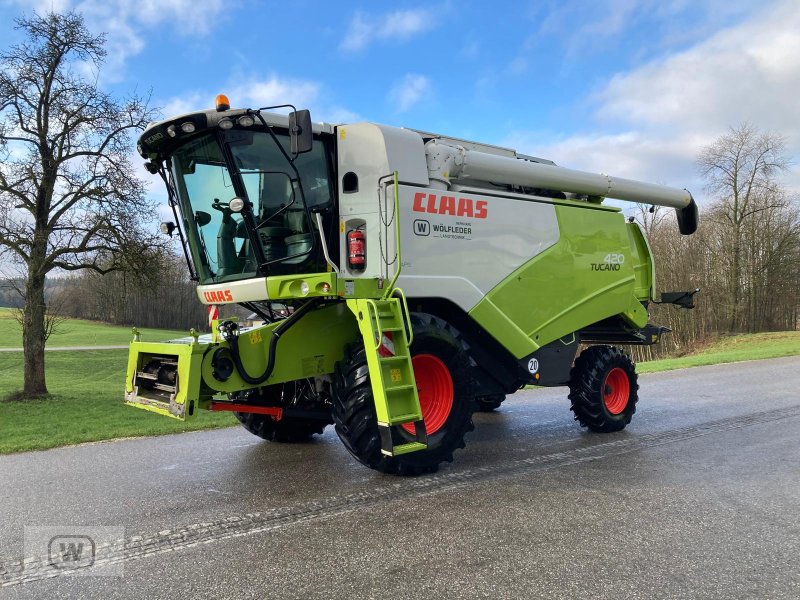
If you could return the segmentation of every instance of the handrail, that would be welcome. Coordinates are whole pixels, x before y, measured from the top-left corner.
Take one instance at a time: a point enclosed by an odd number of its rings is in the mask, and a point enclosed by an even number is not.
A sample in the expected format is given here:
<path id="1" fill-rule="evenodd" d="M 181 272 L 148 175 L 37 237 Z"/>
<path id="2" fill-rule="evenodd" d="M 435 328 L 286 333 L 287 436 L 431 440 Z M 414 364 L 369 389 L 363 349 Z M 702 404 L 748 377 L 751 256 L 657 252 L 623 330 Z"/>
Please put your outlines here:
<path id="1" fill-rule="evenodd" d="M 400 300 L 402 304 L 402 318 L 404 322 L 404 326 L 403 331 L 407 347 L 411 345 L 413 341 L 413 331 L 410 319 L 410 313 L 406 297 L 402 289 L 398 287 L 393 290 L 392 295 Z"/>
<path id="2" fill-rule="evenodd" d="M 384 300 L 389 298 L 394 288 L 394 285 L 400 274 L 402 267 L 401 251 L 400 230 L 398 175 L 398 171 L 393 171 L 394 197 L 394 209 L 395 231 L 395 242 L 397 267 L 394 276 L 386 287 L 385 291 L 382 298 Z"/>
<path id="3" fill-rule="evenodd" d="M 376 352 L 381 347 L 383 331 L 377 306 L 374 300 L 370 299 L 365 299 L 365 302 L 368 308 L 367 313 L 367 317 L 371 319 L 372 318 L 370 312 L 374 312 L 375 316 L 376 325 L 377 333 L 377 338 L 374 349 Z"/>
<path id="4" fill-rule="evenodd" d="M 338 266 L 333 263 L 329 255 L 329 252 L 327 246 L 327 242 L 323 227 L 322 218 L 320 212 L 315 212 L 315 215 L 321 239 L 321 243 L 324 257 L 326 262 L 337 276 L 341 274 L 340 273 Z"/>

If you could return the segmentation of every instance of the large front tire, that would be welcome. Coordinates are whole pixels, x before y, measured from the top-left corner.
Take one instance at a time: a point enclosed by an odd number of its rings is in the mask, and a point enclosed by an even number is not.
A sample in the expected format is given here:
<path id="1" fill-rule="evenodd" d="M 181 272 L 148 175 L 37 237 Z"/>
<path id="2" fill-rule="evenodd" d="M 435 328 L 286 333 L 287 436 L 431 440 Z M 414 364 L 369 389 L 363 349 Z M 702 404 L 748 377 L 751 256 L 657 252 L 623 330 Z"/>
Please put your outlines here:
<path id="1" fill-rule="evenodd" d="M 620 348 L 609 346 L 592 346 L 582 352 L 576 360 L 571 372 L 569 398 L 571 402 L 571 409 L 580 425 L 594 432 L 605 433 L 620 431 L 630 422 L 635 411 L 638 398 L 638 386 L 634 363 Z"/>
<path id="2" fill-rule="evenodd" d="M 452 462 L 454 451 L 465 446 L 464 436 L 474 429 L 471 416 L 475 409 L 474 383 L 470 373 L 472 362 L 458 332 L 442 320 L 427 314 L 413 313 L 410 320 L 414 335 L 411 351 L 423 415 L 428 431 L 428 449 L 394 457 L 381 454 L 381 445 L 364 346 L 361 341 L 351 344 L 338 368 L 335 383 L 333 414 L 336 432 L 350 453 L 360 462 L 370 468 L 386 473 L 402 475 L 416 475 L 437 471 L 441 462 Z M 400 441 L 412 441 L 412 436 L 402 427 L 394 427 L 393 436 Z"/>

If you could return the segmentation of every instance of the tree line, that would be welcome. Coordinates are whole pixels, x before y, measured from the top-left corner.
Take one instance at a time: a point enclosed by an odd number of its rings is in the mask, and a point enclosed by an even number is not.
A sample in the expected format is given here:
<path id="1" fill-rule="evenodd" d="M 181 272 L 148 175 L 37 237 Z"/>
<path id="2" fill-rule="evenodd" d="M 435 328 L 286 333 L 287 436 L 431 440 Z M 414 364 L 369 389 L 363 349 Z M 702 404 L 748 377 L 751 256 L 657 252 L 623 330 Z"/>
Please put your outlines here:
<path id="1" fill-rule="evenodd" d="M 89 271 L 63 280 L 53 300 L 62 315 L 71 317 L 108 322 L 119 325 L 162 328 L 207 331 L 207 308 L 199 302 L 196 293 L 196 283 L 189 280 L 185 259 L 165 253 L 158 260 L 149 276 L 145 278 L 134 276 L 124 271 L 116 271 L 103 275 Z"/>
<path id="2" fill-rule="evenodd" d="M 746 124 L 731 130 L 703 149 L 696 162 L 707 183 L 708 200 L 703 206 L 699 230 L 693 236 L 680 236 L 673 212 L 662 208 L 640 206 L 636 218 L 645 231 L 655 258 L 658 290 L 702 290 L 696 297 L 696 308 L 688 310 L 658 304 L 651 307 L 652 322 L 674 329 L 658 346 L 636 349 L 639 360 L 686 352 L 718 334 L 783 330 L 797 330 L 800 310 L 800 210 L 797 199 L 791 196 L 780 182 L 780 176 L 789 167 L 784 141 L 780 136 L 760 131 Z"/>

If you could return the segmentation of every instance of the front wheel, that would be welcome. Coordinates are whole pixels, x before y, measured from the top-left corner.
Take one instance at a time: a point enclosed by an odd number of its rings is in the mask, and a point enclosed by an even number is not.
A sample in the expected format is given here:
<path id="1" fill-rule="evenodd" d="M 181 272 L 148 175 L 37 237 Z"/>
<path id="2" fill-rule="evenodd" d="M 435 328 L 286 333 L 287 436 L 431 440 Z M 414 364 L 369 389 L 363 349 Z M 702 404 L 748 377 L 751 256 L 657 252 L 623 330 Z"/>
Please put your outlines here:
<path id="1" fill-rule="evenodd" d="M 570 377 L 570 391 L 571 409 L 582 427 L 586 427 L 593 432 L 608 433 L 622 430 L 631 420 L 635 412 L 638 399 L 638 386 L 634 363 L 620 348 L 609 346 L 592 346 L 582 352 L 575 362 Z"/>
<path id="2" fill-rule="evenodd" d="M 442 320 L 427 314 L 411 313 L 414 340 L 411 349 L 412 362 L 424 421 L 428 435 L 428 449 L 393 457 L 383 456 L 364 345 L 360 340 L 348 348 L 344 360 L 338 365 L 334 397 L 333 416 L 336 432 L 350 453 L 364 465 L 387 474 L 414 475 L 436 471 L 442 462 L 452 462 L 454 451 L 465 446 L 464 439 L 466 433 L 474 429 L 471 416 L 475 409 L 474 386 L 470 371 L 471 360 L 457 331 Z M 413 440 L 413 428 L 409 426 L 393 427 L 393 435 L 399 443 Z"/>

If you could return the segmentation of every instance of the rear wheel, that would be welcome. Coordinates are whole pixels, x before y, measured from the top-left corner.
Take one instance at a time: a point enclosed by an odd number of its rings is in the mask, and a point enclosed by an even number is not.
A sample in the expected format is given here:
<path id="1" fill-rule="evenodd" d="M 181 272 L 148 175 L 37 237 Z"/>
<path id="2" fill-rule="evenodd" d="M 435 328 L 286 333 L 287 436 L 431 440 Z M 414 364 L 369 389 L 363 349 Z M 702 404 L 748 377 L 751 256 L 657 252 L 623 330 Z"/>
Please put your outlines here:
<path id="1" fill-rule="evenodd" d="M 477 410 L 481 412 L 491 412 L 500 407 L 500 406 L 507 397 L 503 394 L 498 394 L 494 395 L 484 396 L 477 398 Z"/>
<path id="2" fill-rule="evenodd" d="M 630 422 L 635 411 L 638 398 L 638 389 L 637 376 L 633 362 L 621 349 L 610 346 L 593 346 L 583 351 L 576 361 L 571 373 L 569 398 L 571 402 L 571 408 L 580 424 L 594 432 L 613 432 L 621 430 Z"/>
<path id="3" fill-rule="evenodd" d="M 442 462 L 452 462 L 454 451 L 465 446 L 464 435 L 474 428 L 471 417 L 475 407 L 474 386 L 470 374 L 471 360 L 457 331 L 442 320 L 427 314 L 414 313 L 410 316 L 415 338 L 411 347 L 412 360 L 423 417 L 428 435 L 428 449 L 394 457 L 387 457 L 381 453 L 381 445 L 364 346 L 360 341 L 351 345 L 337 369 L 334 398 L 333 416 L 337 433 L 347 449 L 363 464 L 381 472 L 403 475 L 414 475 L 436 471 Z M 396 444 L 413 440 L 413 425 L 394 427 L 393 434 Z"/>
<path id="4" fill-rule="evenodd" d="M 304 442 L 309 441 L 313 435 L 322 434 L 325 428 L 332 420 L 324 420 L 316 418 L 284 417 L 278 420 L 271 415 L 234 412 L 236 418 L 249 432 L 268 441 L 285 443 Z M 230 395 L 232 401 L 245 403 L 250 402 L 264 405 L 285 407 L 289 406 L 317 410 L 327 407 L 316 392 L 313 380 L 299 380 Z"/>

